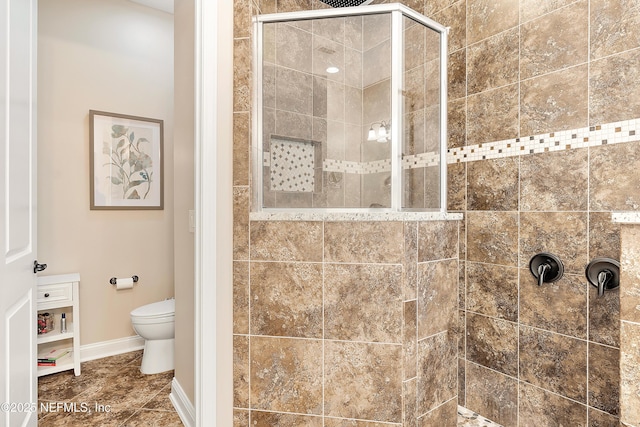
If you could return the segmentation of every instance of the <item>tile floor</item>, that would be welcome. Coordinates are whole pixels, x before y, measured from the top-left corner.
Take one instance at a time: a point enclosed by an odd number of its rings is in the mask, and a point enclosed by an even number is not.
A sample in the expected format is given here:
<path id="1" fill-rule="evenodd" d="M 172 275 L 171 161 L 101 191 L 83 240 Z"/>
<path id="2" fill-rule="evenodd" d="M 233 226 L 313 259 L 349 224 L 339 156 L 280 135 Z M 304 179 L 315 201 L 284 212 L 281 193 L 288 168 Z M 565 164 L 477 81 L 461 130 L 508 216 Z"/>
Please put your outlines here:
<path id="1" fill-rule="evenodd" d="M 75 426 L 154 427 L 177 427 L 183 425 L 172 404 L 169 399 L 173 371 L 154 375 L 144 375 L 139 372 L 142 350 L 82 363 L 82 374 L 76 378 L 71 370 L 39 378 L 38 389 L 40 410 L 39 415 L 39 427 Z M 458 407 L 458 427 L 501 427 L 474 412 L 462 407 Z"/>
<path id="2" fill-rule="evenodd" d="M 142 350 L 105 358 L 81 363 L 82 374 L 75 378 L 72 370 L 41 377 L 38 383 L 39 407 L 39 427 L 78 426 L 103 426 L 126 427 L 142 426 L 147 427 L 182 426 L 181 421 L 169 399 L 173 371 L 152 375 L 144 375 L 139 372 L 142 354 Z"/>

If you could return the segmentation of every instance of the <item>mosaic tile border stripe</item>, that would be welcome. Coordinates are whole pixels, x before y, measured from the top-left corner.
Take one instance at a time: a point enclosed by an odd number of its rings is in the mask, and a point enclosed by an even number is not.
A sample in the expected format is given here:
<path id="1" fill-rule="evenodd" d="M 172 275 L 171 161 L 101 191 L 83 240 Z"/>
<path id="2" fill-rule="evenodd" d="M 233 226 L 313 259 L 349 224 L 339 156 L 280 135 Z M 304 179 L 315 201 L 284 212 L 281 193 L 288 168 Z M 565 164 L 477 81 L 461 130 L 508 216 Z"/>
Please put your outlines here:
<path id="1" fill-rule="evenodd" d="M 558 151 L 638 141 L 640 140 L 640 118 L 635 119 L 575 129 L 492 142 L 467 146 L 448 150 L 447 159 L 448 164 L 526 155 L 547 152 Z"/>
<path id="2" fill-rule="evenodd" d="M 640 141 L 640 118 L 630 120 L 610 123 L 575 129 L 478 144 L 451 149 L 447 150 L 447 163 L 451 164 L 510 157 L 549 152 L 562 151 L 574 149 Z M 330 159 L 324 159 L 322 167 L 323 171 L 359 174 L 368 174 L 391 171 L 391 163 L 390 159 L 369 162 L 361 162 Z M 411 169 L 435 166 L 439 165 L 439 156 L 437 152 L 415 154 L 402 157 L 402 169 Z M 269 158 L 265 157 L 264 166 L 270 166 Z"/>

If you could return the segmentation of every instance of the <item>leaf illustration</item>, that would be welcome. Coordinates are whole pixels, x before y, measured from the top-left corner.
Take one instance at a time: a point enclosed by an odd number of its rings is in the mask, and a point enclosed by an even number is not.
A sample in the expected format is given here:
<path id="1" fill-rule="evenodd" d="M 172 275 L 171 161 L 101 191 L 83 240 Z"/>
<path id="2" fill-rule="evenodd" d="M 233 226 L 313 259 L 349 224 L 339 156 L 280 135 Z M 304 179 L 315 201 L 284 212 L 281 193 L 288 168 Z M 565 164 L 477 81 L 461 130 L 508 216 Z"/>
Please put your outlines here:
<path id="1" fill-rule="evenodd" d="M 134 139 L 134 132 L 132 131 L 129 135 L 129 142 L 132 143 L 133 143 Z"/>
<path id="2" fill-rule="evenodd" d="M 112 136 L 114 139 L 123 136 L 127 133 L 128 129 L 127 127 L 120 125 L 113 125 L 112 128 Z"/>
<path id="3" fill-rule="evenodd" d="M 144 183 L 148 182 L 144 180 L 134 180 L 129 183 L 129 188 L 132 188 Z"/>
<path id="4" fill-rule="evenodd" d="M 140 199 L 140 197 L 136 189 L 126 198 L 131 199 Z"/>
<path id="5" fill-rule="evenodd" d="M 112 154 L 111 153 L 111 146 L 109 142 L 105 141 L 103 141 L 103 151 L 102 149 L 103 154 L 108 155 Z"/>
<path id="6" fill-rule="evenodd" d="M 119 178 L 112 176 L 110 177 L 112 184 L 117 185 L 121 185 L 122 183 L 122 182 Z"/>
<path id="7" fill-rule="evenodd" d="M 125 140 L 124 138 L 120 140 L 119 140 L 117 145 L 116 150 L 120 150 L 124 145 L 125 144 Z"/>

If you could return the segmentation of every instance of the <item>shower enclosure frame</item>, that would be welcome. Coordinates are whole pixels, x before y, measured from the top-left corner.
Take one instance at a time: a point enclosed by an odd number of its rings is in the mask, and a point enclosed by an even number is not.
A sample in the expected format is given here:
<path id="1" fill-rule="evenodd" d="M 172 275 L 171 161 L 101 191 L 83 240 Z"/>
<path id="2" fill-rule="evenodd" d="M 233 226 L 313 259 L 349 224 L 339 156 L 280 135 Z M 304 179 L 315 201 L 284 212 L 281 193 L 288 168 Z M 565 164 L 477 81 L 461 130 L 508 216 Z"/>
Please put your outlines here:
<path id="1" fill-rule="evenodd" d="M 352 213 L 422 212 L 447 212 L 447 67 L 448 63 L 447 44 L 449 27 L 446 27 L 399 3 L 386 4 L 257 15 L 253 19 L 253 82 L 252 97 L 253 101 L 251 167 L 252 203 L 251 212 L 269 212 Z M 278 208 L 264 207 L 263 202 L 263 106 L 263 88 L 262 84 L 263 66 L 263 23 L 287 22 L 313 19 L 371 15 L 391 13 L 391 123 L 402 124 L 391 126 L 391 206 L 387 208 L 367 208 L 361 207 L 339 208 L 330 207 L 288 208 Z M 439 156 L 440 168 L 439 196 L 440 204 L 439 209 L 403 208 L 404 181 L 402 175 L 402 156 L 401 147 L 404 130 L 404 118 L 402 101 L 404 56 L 403 43 L 403 16 L 410 18 L 439 34 L 440 84 L 440 121 Z"/>

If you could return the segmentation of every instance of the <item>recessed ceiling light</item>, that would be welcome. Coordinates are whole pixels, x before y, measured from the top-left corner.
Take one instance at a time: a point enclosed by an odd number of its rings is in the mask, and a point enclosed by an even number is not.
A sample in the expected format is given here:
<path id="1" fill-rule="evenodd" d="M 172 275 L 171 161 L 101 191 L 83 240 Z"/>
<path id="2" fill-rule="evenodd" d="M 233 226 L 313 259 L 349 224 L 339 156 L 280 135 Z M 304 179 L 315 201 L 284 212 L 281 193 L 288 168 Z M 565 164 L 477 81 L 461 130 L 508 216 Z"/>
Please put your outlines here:
<path id="1" fill-rule="evenodd" d="M 331 66 L 326 69 L 326 71 L 327 73 L 334 74 L 339 72 L 340 71 L 339 68 L 338 68 L 334 66 Z"/>

